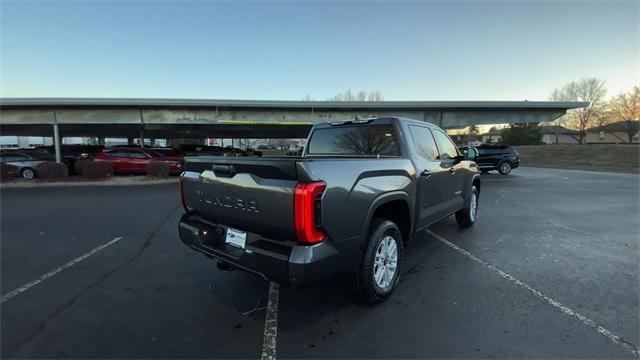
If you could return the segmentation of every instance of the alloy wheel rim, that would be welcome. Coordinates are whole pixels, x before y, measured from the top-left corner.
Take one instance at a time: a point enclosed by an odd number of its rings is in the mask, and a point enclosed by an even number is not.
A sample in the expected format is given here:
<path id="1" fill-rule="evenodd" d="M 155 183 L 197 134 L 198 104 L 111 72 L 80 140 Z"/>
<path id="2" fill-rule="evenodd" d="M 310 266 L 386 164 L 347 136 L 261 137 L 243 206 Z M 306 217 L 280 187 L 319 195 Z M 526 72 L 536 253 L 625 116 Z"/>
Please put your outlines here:
<path id="1" fill-rule="evenodd" d="M 477 195 L 474 193 L 472 193 L 470 201 L 470 217 L 472 221 L 475 221 L 476 219 L 477 211 L 477 207 L 478 203 L 477 200 Z"/>
<path id="2" fill-rule="evenodd" d="M 32 179 L 34 178 L 34 174 L 32 170 L 25 170 L 23 173 L 23 177 L 28 180 Z"/>
<path id="3" fill-rule="evenodd" d="M 507 163 L 505 163 L 501 165 L 501 168 L 503 172 L 508 172 L 510 169 L 510 165 Z"/>
<path id="4" fill-rule="evenodd" d="M 398 256 L 398 250 L 396 241 L 394 237 L 387 235 L 382 240 L 376 249 L 373 274 L 374 280 L 377 286 L 383 289 L 387 288 L 391 285 L 397 270 Z"/>

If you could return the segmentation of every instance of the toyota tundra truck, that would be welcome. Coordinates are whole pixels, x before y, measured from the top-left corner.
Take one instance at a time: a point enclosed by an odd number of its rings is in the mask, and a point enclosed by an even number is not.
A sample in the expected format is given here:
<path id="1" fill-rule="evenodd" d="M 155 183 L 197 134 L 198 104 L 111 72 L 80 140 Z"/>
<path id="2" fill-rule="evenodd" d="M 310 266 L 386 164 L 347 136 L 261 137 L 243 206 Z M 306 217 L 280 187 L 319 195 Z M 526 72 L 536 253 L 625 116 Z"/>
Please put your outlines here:
<path id="1" fill-rule="evenodd" d="M 477 154 L 472 147 L 462 154 L 444 131 L 431 123 L 401 118 L 373 118 L 369 119 L 317 124 L 312 128 L 301 155 L 294 157 L 229 157 L 203 156 L 186 158 L 184 171 L 180 177 L 180 193 L 185 212 L 179 223 L 179 235 L 184 244 L 217 261 L 220 269 L 239 269 L 253 273 L 267 280 L 291 286 L 314 283 L 334 275 L 350 277 L 365 301 L 375 303 L 387 299 L 398 283 L 403 265 L 403 253 L 412 235 L 437 221 L 453 214 L 459 226 L 466 229 L 476 222 L 481 184 L 478 168 L 474 160 Z"/>

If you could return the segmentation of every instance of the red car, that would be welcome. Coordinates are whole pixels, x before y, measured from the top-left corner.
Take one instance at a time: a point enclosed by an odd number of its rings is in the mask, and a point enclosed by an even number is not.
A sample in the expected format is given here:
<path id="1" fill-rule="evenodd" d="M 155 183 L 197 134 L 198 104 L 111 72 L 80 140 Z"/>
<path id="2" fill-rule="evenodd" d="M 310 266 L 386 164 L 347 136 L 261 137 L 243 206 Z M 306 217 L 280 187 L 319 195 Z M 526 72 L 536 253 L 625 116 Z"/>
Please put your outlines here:
<path id="1" fill-rule="evenodd" d="M 153 147 L 148 149 L 159 153 L 167 157 L 169 157 L 179 159 L 183 159 L 184 157 L 184 153 L 180 150 L 169 147 Z"/>
<path id="2" fill-rule="evenodd" d="M 183 171 L 183 157 L 176 157 L 166 156 L 157 151 L 146 149 L 141 149 L 137 147 L 116 147 L 112 148 L 106 148 L 95 155 L 95 160 L 113 163 L 114 173 L 146 173 L 149 163 L 154 162 L 164 162 L 169 163 L 171 174 L 177 174 Z"/>

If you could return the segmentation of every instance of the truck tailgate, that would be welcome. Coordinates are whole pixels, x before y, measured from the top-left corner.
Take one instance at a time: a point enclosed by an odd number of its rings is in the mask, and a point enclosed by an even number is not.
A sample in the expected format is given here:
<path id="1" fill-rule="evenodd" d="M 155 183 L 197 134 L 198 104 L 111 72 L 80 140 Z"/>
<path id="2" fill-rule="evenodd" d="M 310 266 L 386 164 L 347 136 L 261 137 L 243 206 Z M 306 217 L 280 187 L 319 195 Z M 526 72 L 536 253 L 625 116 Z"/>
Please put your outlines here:
<path id="1" fill-rule="evenodd" d="M 185 204 L 190 213 L 200 215 L 209 220 L 241 230 L 258 234 L 266 238 L 277 240 L 295 240 L 293 207 L 294 203 L 294 189 L 297 181 L 296 174 L 296 158 L 255 159 L 251 158 L 211 157 L 186 158 L 185 172 L 183 176 L 183 193 Z"/>

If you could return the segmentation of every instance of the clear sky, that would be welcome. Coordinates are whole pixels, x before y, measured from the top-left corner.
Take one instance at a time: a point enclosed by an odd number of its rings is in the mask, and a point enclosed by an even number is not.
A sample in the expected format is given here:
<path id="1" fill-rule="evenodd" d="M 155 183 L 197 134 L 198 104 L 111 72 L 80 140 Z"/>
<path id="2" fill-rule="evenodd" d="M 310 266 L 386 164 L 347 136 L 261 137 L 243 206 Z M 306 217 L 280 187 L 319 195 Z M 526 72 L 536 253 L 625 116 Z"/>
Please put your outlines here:
<path id="1" fill-rule="evenodd" d="M 573 1 L 477 1 L 392 3 L 388 2 L 314 3 L 270 2 L 81 2 L 0 2 L 1 62 L 0 96 L 8 97 L 155 97 L 233 99 L 300 99 L 307 94 L 320 101 L 346 90 L 380 90 L 387 100 L 546 100 L 552 89 L 582 77 L 595 76 L 605 79 L 611 96 L 640 83 L 640 0 L 587 2 Z"/>

